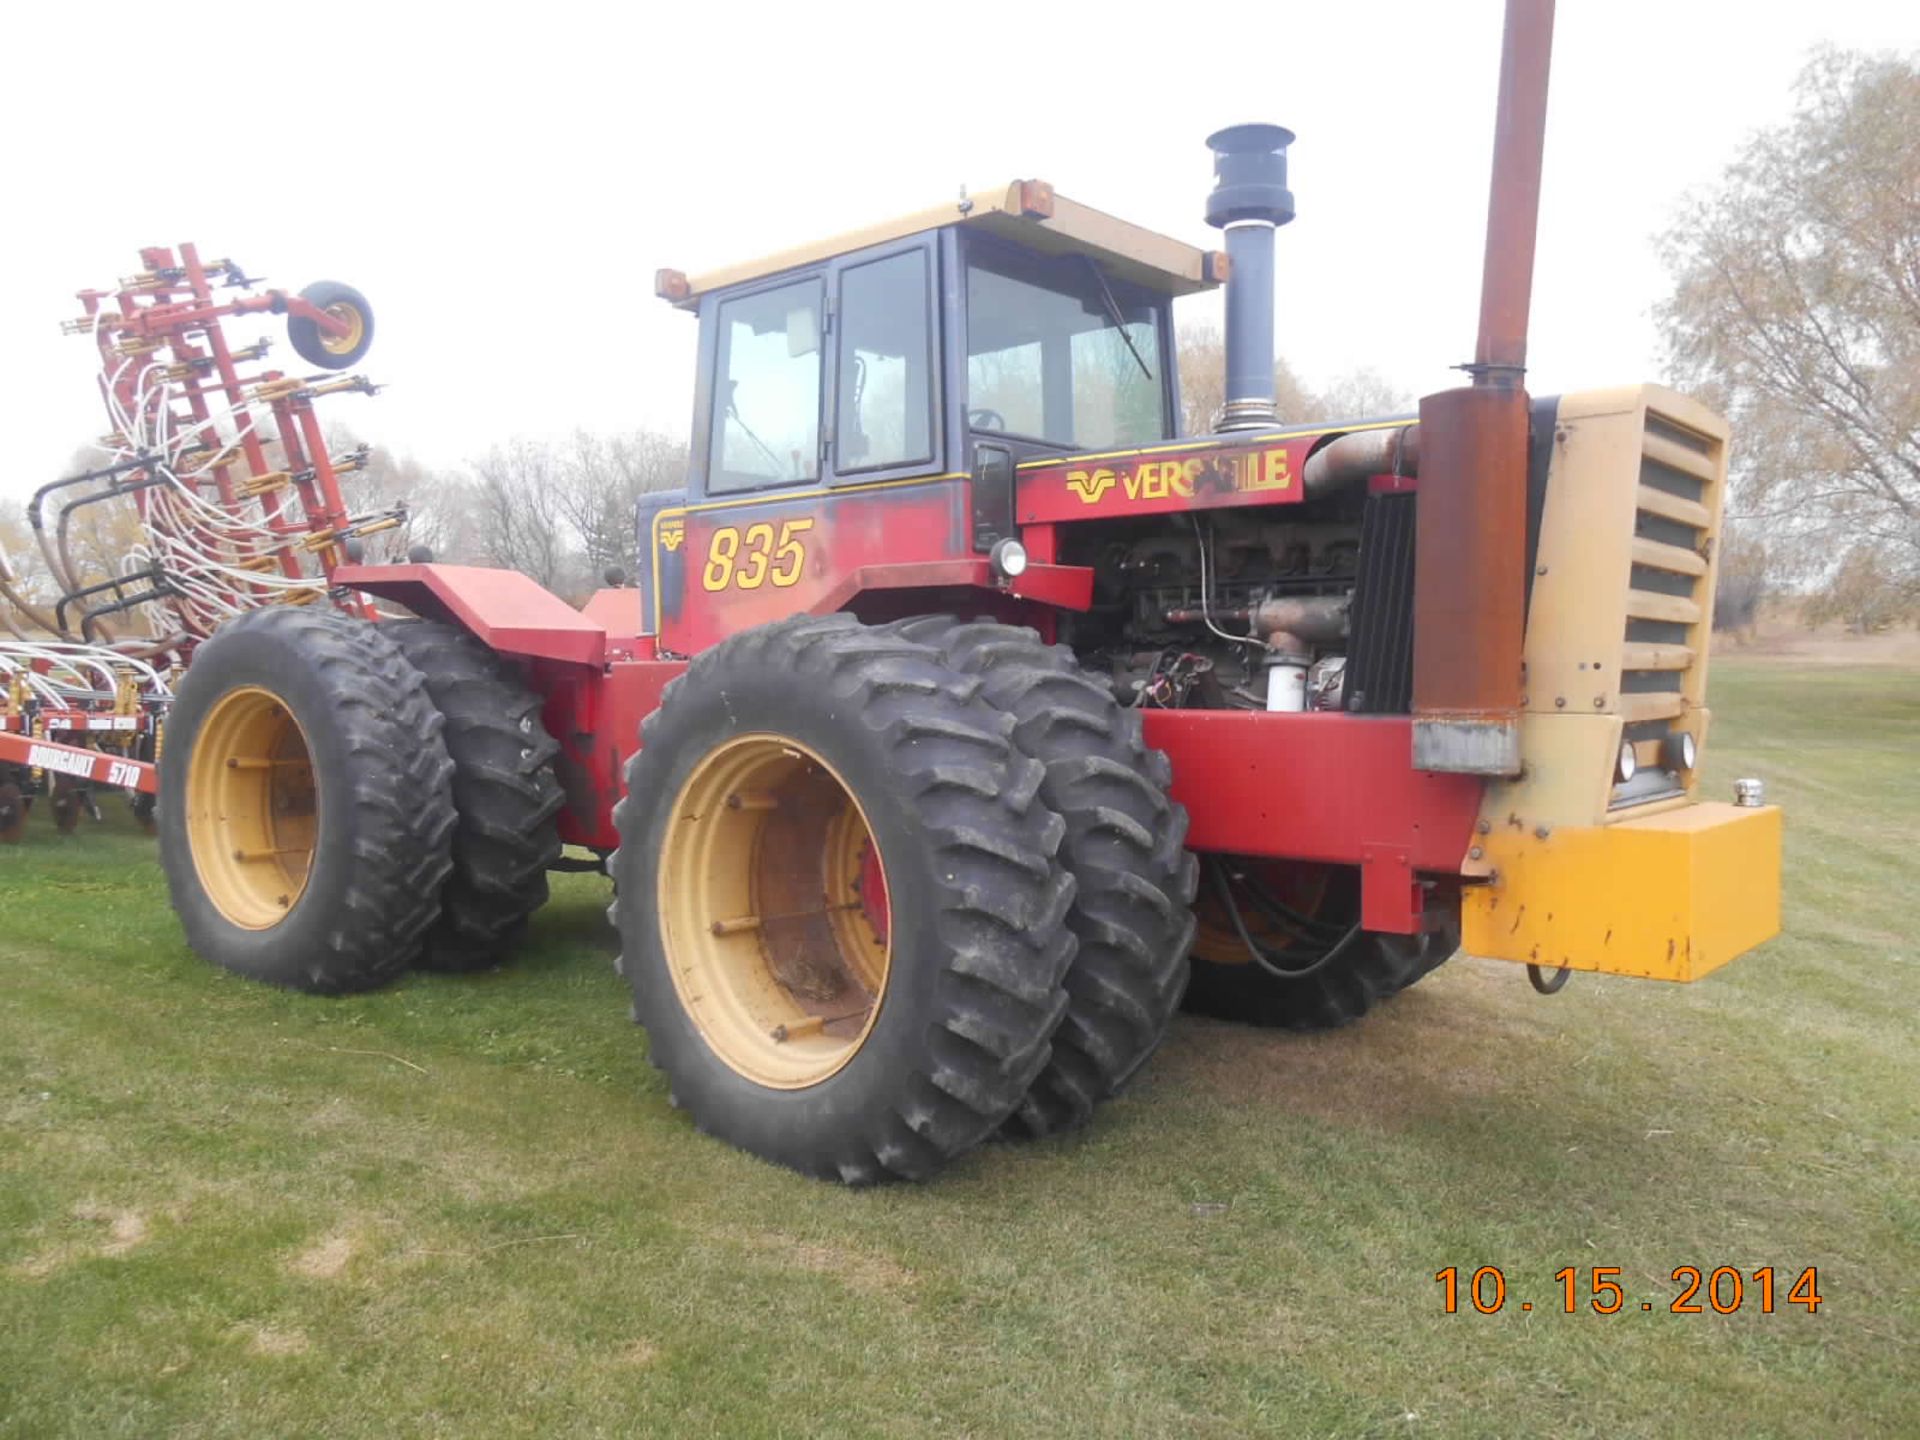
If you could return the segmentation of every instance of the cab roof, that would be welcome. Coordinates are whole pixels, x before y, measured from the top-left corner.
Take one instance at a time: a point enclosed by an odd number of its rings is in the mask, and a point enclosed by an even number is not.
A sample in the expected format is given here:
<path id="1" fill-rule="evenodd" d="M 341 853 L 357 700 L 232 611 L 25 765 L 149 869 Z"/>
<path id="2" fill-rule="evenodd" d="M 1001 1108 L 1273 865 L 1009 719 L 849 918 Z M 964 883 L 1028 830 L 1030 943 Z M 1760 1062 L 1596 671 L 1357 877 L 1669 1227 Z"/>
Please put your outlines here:
<path id="1" fill-rule="evenodd" d="M 1046 181 L 1018 180 L 961 192 L 956 199 L 859 230 L 828 237 L 736 265 L 692 275 L 673 270 L 656 272 L 656 293 L 683 308 L 692 308 L 701 295 L 952 224 L 992 232 L 1043 253 L 1077 252 L 1092 255 L 1113 275 L 1153 291 L 1178 297 L 1216 287 L 1225 277 L 1225 255 L 1200 249 L 1061 196 Z"/>

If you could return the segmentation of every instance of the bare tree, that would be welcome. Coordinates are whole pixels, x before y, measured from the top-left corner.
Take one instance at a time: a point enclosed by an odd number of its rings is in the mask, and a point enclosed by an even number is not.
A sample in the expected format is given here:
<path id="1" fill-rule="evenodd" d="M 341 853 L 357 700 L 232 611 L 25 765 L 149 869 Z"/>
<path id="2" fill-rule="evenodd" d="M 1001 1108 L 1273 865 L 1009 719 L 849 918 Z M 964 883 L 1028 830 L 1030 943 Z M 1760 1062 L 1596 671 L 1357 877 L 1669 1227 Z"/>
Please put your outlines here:
<path id="1" fill-rule="evenodd" d="M 1338 376 L 1325 388 L 1310 397 L 1311 414 L 1301 418 L 1322 422 L 1374 418 L 1411 413 L 1417 409 L 1417 400 L 1370 367 L 1363 367 Z"/>
<path id="2" fill-rule="evenodd" d="M 466 481 L 458 475 L 434 471 L 412 457 L 397 455 L 383 447 L 367 445 L 350 427 L 334 423 L 325 430 L 330 453 L 336 461 L 365 452 L 363 461 L 340 478 L 342 498 L 349 513 L 356 516 L 394 509 L 405 510 L 403 525 L 365 538 L 363 555 L 367 563 L 398 563 L 417 546 L 425 546 L 439 561 L 456 563 L 479 558 L 467 520 Z"/>
<path id="3" fill-rule="evenodd" d="M 1718 578 L 1714 596 L 1713 627 L 1718 630 L 1752 632 L 1757 624 L 1761 604 L 1776 587 L 1774 566 L 1761 530 L 1750 524 L 1733 523 L 1724 528 L 1720 544 Z"/>
<path id="4" fill-rule="evenodd" d="M 524 439 L 515 439 L 494 447 L 473 466 L 474 482 L 470 492 L 475 540 L 480 556 L 490 565 L 523 571 L 549 590 L 559 590 L 577 577 L 561 502 L 562 466 L 550 446 Z"/>
<path id="5" fill-rule="evenodd" d="M 1283 357 L 1275 362 L 1274 386 L 1276 406 L 1282 424 L 1307 424 L 1406 413 L 1414 407 L 1414 398 L 1395 388 L 1374 370 L 1364 368 L 1336 378 L 1323 392 L 1315 392 L 1303 382 Z M 1183 325 L 1177 338 L 1183 434 L 1196 435 L 1210 432 L 1224 405 L 1225 344 L 1219 327 L 1209 324 Z"/>
<path id="6" fill-rule="evenodd" d="M 21 635 L 41 632 L 57 592 L 27 524 L 22 506 L 17 502 L 0 499 L 0 634 Z"/>
<path id="7" fill-rule="evenodd" d="M 558 458 L 555 504 L 580 545 L 585 566 L 595 580 L 608 567 L 617 567 L 632 575 L 638 559 L 637 502 L 642 495 L 685 485 L 689 457 L 685 443 L 653 431 L 637 430 L 605 437 L 578 430 Z"/>
<path id="8" fill-rule="evenodd" d="M 1914 589 L 1911 578 L 1888 574 L 1888 547 L 1863 542 L 1850 548 L 1835 567 L 1830 582 L 1811 598 L 1803 612 L 1803 620 L 1811 626 L 1837 620 L 1859 635 L 1887 629 L 1900 620 L 1911 617 L 1914 609 Z"/>
<path id="9" fill-rule="evenodd" d="M 1831 597 L 1844 590 L 1859 618 L 1920 609 L 1920 139 L 1920 75 L 1912 58 L 1830 51 L 1818 51 L 1796 82 L 1797 110 L 1787 123 L 1755 134 L 1712 191 L 1696 199 L 1661 241 L 1675 289 L 1658 311 L 1675 375 L 1727 411 L 1738 438 L 1733 513 L 1765 535 L 1777 572 L 1802 574 Z"/>

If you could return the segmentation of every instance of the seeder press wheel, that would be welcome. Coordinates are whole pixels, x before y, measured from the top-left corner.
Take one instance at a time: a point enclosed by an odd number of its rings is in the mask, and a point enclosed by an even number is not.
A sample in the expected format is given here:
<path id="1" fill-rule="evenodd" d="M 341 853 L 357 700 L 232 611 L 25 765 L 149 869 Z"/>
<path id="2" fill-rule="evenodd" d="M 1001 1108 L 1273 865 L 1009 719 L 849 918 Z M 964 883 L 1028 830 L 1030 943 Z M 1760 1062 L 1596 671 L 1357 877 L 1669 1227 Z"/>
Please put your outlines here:
<path id="1" fill-rule="evenodd" d="M 86 802 L 86 783 L 64 775 L 55 775 L 52 780 L 50 803 L 56 826 L 60 833 L 70 834 L 76 829 Z"/>
<path id="2" fill-rule="evenodd" d="M 17 843 L 24 835 L 27 810 L 26 800 L 20 787 L 15 782 L 0 783 L 0 843 Z"/>

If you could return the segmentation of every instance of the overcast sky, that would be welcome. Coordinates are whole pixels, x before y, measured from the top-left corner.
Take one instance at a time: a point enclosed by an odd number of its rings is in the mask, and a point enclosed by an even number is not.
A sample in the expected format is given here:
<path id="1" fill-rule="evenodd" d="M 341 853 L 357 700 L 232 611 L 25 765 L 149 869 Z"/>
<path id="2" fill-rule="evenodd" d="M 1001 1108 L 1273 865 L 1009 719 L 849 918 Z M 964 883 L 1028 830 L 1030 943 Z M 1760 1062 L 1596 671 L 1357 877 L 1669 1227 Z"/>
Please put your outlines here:
<path id="1" fill-rule="evenodd" d="M 390 390 L 327 401 L 325 412 L 391 449 L 450 466 L 507 437 L 647 425 L 684 435 L 691 410 L 694 320 L 651 296 L 655 268 L 704 269 L 927 205 L 985 183 L 1038 176 L 1074 198 L 1206 247 L 1218 243 L 1201 219 L 1211 168 L 1203 137 L 1222 124 L 1267 119 L 1297 131 L 1290 172 L 1299 218 L 1279 235 L 1279 346 L 1310 383 L 1368 364 L 1413 394 L 1446 385 L 1472 348 L 1502 9 L 1496 0 L 1123 6 L 1021 4 L 412 5 L 11 6 L 0 64 L 0 192 L 9 199 L 0 263 L 11 289 L 0 368 L 10 445 L 0 495 L 25 496 L 103 427 L 88 341 L 58 334 L 75 290 L 132 272 L 141 246 L 190 240 L 292 290 L 321 277 L 358 285 L 377 311 L 378 339 L 362 368 Z M 1714 178 L 1747 133 L 1789 113 L 1789 85 L 1813 45 L 1909 50 L 1920 38 L 1914 6 L 1885 0 L 1725 4 L 1694 0 L 1561 0 L 1556 38 L 1531 352 L 1536 392 L 1658 378 L 1651 310 L 1665 283 L 1650 241 L 1688 190 Z M 1217 297 L 1195 297 L 1183 316 L 1217 314 Z M 144 74 L 187 77 L 143 91 Z"/>

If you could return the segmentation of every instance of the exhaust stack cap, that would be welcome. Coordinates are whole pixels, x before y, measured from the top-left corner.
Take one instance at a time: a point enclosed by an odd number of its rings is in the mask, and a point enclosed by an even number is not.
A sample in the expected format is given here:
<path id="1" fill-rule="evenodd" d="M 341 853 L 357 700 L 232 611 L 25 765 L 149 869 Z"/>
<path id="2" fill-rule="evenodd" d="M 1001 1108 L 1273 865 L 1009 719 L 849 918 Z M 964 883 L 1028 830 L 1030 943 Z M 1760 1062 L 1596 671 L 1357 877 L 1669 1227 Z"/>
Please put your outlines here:
<path id="1" fill-rule="evenodd" d="M 1287 148 L 1296 138 L 1293 132 L 1274 124 L 1252 123 L 1223 128 L 1208 137 L 1206 144 L 1214 151 L 1216 187 L 1207 199 L 1206 222 L 1218 229 L 1249 220 L 1279 227 L 1295 218 L 1294 199 L 1287 187 Z"/>
<path id="2" fill-rule="evenodd" d="M 1295 217 L 1293 196 L 1287 188 L 1286 147 L 1295 139 L 1293 133 L 1277 125 L 1256 123 L 1217 130 L 1207 141 L 1214 154 L 1216 186 L 1207 201 L 1206 222 L 1224 230 L 1229 265 L 1225 303 L 1225 353 L 1224 403 L 1214 429 L 1221 432 L 1272 428 L 1278 421 L 1274 394 L 1275 230 Z"/>

